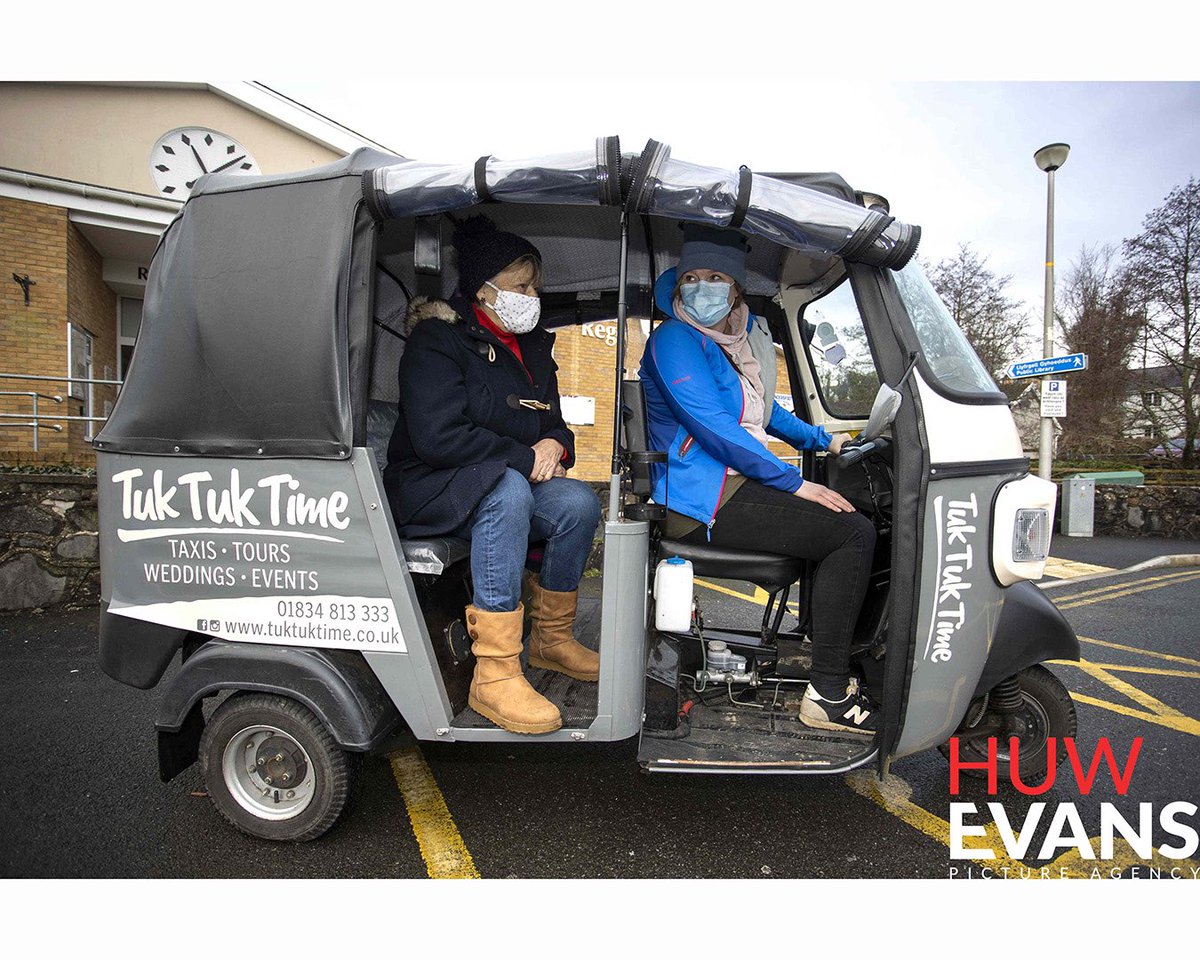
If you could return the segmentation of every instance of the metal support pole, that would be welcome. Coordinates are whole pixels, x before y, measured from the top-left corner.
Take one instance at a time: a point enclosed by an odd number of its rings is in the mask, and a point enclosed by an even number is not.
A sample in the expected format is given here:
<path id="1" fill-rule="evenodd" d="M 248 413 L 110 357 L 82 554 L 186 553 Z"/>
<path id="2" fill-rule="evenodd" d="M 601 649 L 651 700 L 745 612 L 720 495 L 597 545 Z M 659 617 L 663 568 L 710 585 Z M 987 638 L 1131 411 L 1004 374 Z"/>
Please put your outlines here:
<path id="1" fill-rule="evenodd" d="M 618 285 L 616 365 L 614 396 L 614 422 L 609 501 L 608 522 L 614 522 L 619 519 L 621 500 L 620 480 L 621 466 L 620 445 L 622 418 L 622 400 L 625 359 L 627 300 L 628 218 L 623 211 L 620 222 L 620 255 Z"/>
<path id="2" fill-rule="evenodd" d="M 1047 172 L 1048 182 L 1045 273 L 1043 358 L 1053 357 L 1054 279 L 1054 184 L 1055 170 L 1051 169 Z M 1039 450 L 1039 476 L 1048 481 L 1051 477 L 1053 449 L 1053 418 L 1042 417 Z M 1051 377 L 1042 377 L 1042 383 Z"/>

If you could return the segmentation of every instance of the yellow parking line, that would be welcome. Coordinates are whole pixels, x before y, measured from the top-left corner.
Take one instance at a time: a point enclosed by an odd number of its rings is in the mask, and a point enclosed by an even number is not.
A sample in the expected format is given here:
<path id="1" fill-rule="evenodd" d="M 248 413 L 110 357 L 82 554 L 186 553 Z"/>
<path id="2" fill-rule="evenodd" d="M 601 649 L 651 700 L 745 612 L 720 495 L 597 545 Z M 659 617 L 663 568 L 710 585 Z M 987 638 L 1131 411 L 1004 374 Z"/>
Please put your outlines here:
<path id="1" fill-rule="evenodd" d="M 1085 659 L 1081 659 L 1075 666 L 1109 686 L 1117 692 L 1127 697 L 1147 710 L 1161 717 L 1184 718 L 1182 713 L 1150 695 Z"/>
<path id="2" fill-rule="evenodd" d="M 1065 602 L 1070 600 L 1074 597 L 1082 597 L 1086 594 L 1078 594 L 1056 600 L 1056 605 L 1061 610 L 1070 609 L 1081 606 L 1124 597 L 1192 580 L 1200 579 L 1200 573 L 1194 572 L 1186 575 L 1177 574 L 1172 577 L 1149 578 L 1144 581 L 1135 581 L 1136 586 L 1120 585 L 1127 589 L 1118 589 L 1099 596 L 1093 596 L 1087 599 L 1080 599 L 1073 603 Z M 1169 582 L 1152 582 L 1154 581 L 1171 581 Z"/>
<path id="3" fill-rule="evenodd" d="M 1082 642 L 1165 660 L 1200 667 L 1200 660 L 1193 659 L 1177 655 L 1172 655 L 1146 649 L 1083 636 L 1077 637 Z"/>
<path id="4" fill-rule="evenodd" d="M 694 583 L 699 586 L 734 597 L 741 600 L 761 606 L 765 606 L 769 595 L 760 587 L 754 586 L 754 594 L 748 594 L 737 591 L 731 588 L 720 585 L 701 579 L 695 579 Z"/>
<path id="5" fill-rule="evenodd" d="M 1112 583 L 1074 593 L 1058 598 L 1057 602 L 1068 601 L 1121 590 L 1142 584 L 1173 580 L 1188 576 L 1194 575 L 1195 571 L 1191 570 L 1183 570 L 1157 576 L 1147 576 L 1119 583 Z"/>
<path id="6" fill-rule="evenodd" d="M 1164 716 L 1070 691 L 1070 695 L 1074 701 L 1108 710 L 1129 717 L 1158 725 L 1184 733 L 1200 736 L 1200 723 L 1190 718 L 1177 718 Z"/>
<path id="7" fill-rule="evenodd" d="M 481 878 L 450 813 L 440 790 L 419 749 L 415 746 L 388 755 L 394 777 L 403 797 L 413 831 L 418 842 L 430 879 L 476 879 Z"/>
<path id="8" fill-rule="evenodd" d="M 1045 571 L 1046 575 L 1065 579 L 1090 574 L 1111 572 L 1114 568 L 1093 564 L 1052 557 L 1048 557 L 1045 564 Z"/>
<path id="9" fill-rule="evenodd" d="M 1200 679 L 1200 672 L 1148 667 L 1130 666 L 1119 664 L 1101 663 L 1094 666 L 1111 671 L 1144 674 L 1168 677 L 1176 677 L 1194 679 Z M 1071 663 L 1071 661 L 1054 661 L 1060 663 Z"/>

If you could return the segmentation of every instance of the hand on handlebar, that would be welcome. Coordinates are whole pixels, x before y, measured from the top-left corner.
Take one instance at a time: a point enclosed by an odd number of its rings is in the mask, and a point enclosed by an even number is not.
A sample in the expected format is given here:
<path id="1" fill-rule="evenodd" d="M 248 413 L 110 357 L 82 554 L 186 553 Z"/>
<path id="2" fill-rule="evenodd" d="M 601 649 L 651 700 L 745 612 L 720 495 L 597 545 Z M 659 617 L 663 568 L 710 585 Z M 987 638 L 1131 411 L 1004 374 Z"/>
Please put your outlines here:
<path id="1" fill-rule="evenodd" d="M 851 434 L 843 433 L 834 434 L 828 447 L 828 451 L 835 456 L 839 454 L 844 444 L 852 440 Z"/>
<path id="2" fill-rule="evenodd" d="M 834 490 L 812 481 L 806 481 L 795 491 L 794 495 L 821 505 L 835 512 L 855 512 L 855 508 L 842 496 Z"/>

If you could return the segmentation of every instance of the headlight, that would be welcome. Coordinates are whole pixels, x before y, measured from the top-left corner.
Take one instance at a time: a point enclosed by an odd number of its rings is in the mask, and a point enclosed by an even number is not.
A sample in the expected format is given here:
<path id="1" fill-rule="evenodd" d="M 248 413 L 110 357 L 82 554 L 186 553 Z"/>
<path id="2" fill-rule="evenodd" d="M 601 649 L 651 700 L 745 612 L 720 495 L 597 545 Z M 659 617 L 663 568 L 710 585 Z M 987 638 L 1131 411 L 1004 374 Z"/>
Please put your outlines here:
<path id="1" fill-rule="evenodd" d="M 991 534 L 992 568 L 999 583 L 1006 587 L 1021 580 L 1037 580 L 1043 576 L 1045 563 L 1048 556 L 1055 511 L 1056 488 L 1053 483 L 1032 475 L 1008 482 L 999 489 L 994 503 Z"/>
<path id="2" fill-rule="evenodd" d="M 1014 562 L 1025 562 L 1044 561 L 1048 554 L 1051 533 L 1049 511 L 1043 508 L 1024 508 L 1017 510 L 1013 528 L 1013 539 L 1012 554 Z"/>

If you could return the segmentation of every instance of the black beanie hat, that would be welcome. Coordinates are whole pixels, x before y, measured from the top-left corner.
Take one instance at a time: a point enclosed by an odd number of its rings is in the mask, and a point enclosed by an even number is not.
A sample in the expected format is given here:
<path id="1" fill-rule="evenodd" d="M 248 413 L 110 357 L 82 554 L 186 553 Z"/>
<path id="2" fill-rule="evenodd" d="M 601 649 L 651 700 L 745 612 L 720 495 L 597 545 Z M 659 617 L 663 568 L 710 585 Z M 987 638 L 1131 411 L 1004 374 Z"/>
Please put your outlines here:
<path id="1" fill-rule="evenodd" d="M 532 256 L 540 262 L 541 258 L 539 251 L 532 243 L 515 234 L 498 230 L 494 223 L 485 216 L 476 214 L 455 227 L 452 240 L 457 256 L 460 293 L 472 301 L 481 286 L 522 256 Z"/>

